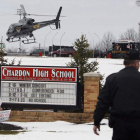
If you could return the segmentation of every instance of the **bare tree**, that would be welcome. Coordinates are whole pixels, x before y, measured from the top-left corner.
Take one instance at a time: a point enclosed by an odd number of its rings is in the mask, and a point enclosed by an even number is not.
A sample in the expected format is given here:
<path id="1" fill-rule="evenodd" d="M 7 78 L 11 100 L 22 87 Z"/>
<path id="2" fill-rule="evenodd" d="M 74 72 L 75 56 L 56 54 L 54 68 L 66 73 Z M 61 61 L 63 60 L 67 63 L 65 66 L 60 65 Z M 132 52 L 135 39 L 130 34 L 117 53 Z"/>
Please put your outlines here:
<path id="1" fill-rule="evenodd" d="M 8 48 L 7 51 L 9 53 L 17 53 L 18 51 L 18 49 L 13 47 L 12 48 Z M 22 53 L 26 53 L 26 49 L 25 48 L 21 50 Z"/>
<path id="2" fill-rule="evenodd" d="M 101 48 L 103 51 L 110 50 L 108 49 L 112 48 L 112 42 L 115 41 L 115 37 L 114 36 L 111 32 L 108 32 L 104 34 L 101 42 Z"/>
<path id="3" fill-rule="evenodd" d="M 125 32 L 120 35 L 120 39 L 124 39 L 129 40 L 138 41 L 139 40 L 138 37 L 138 33 L 132 28 L 130 29 L 129 29 Z"/>
<path id="4" fill-rule="evenodd" d="M 8 47 L 7 52 L 10 53 L 17 52 L 17 48 L 13 47 L 9 48 Z"/>

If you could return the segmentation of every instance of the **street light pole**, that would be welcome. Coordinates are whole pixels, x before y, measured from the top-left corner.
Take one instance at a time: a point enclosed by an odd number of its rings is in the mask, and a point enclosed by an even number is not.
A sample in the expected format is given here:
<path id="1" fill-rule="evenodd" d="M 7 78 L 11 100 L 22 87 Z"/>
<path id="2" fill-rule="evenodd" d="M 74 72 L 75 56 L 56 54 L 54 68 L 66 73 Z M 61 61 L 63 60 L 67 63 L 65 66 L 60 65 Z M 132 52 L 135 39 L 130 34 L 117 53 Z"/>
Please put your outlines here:
<path id="1" fill-rule="evenodd" d="M 95 33 L 94 33 L 97 37 L 99 40 L 99 58 L 100 56 L 100 40 L 99 36 Z"/>
<path id="2" fill-rule="evenodd" d="M 60 58 L 61 56 L 61 42 L 62 38 L 65 33 L 66 32 L 64 32 L 61 37 L 60 42 Z"/>
<path id="3" fill-rule="evenodd" d="M 45 55 L 45 45 L 46 37 L 50 34 L 51 30 L 45 37 L 44 44 L 44 57 Z"/>
<path id="4" fill-rule="evenodd" d="M 3 35 L 1 38 L 1 53 L 2 51 L 2 43 Z"/>
<path id="5" fill-rule="evenodd" d="M 93 58 L 94 56 L 94 39 L 91 33 L 89 32 L 88 32 L 91 36 L 93 40 Z"/>
<path id="6" fill-rule="evenodd" d="M 52 41 L 52 51 L 50 52 L 54 51 L 53 50 L 53 40 L 55 36 L 58 32 L 53 36 Z M 52 56 L 52 52 L 51 54 L 51 58 Z"/>
<path id="7" fill-rule="evenodd" d="M 20 17 L 21 20 L 22 9 L 17 9 L 17 13 Z M 19 52 L 21 52 L 21 39 L 20 37 L 19 46 Z"/>

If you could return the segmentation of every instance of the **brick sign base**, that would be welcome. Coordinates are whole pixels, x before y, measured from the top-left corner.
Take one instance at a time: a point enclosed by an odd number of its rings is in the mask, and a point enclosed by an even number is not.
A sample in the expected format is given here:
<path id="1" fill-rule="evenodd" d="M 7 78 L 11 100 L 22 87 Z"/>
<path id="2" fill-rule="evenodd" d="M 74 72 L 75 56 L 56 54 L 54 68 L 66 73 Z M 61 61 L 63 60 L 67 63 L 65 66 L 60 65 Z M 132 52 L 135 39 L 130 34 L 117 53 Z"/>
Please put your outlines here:
<path id="1" fill-rule="evenodd" d="M 55 112 L 57 113 L 53 112 L 37 112 L 21 111 L 12 111 L 10 116 L 9 121 L 26 122 L 52 122 L 56 121 L 60 120 L 58 121 L 63 121 L 75 123 L 82 123 L 93 122 L 93 114 L 83 113 L 63 113 Z"/>

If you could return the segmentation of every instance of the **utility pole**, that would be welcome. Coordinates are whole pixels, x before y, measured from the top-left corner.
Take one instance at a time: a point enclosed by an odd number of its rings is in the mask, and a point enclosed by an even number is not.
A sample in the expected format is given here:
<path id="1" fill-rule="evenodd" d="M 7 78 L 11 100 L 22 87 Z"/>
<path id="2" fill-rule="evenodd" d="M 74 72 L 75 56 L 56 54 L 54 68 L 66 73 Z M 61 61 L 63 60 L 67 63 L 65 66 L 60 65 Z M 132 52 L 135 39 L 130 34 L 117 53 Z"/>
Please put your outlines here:
<path id="1" fill-rule="evenodd" d="M 93 59 L 94 57 L 94 40 L 93 35 L 89 32 L 87 32 L 91 35 L 93 42 Z"/>
<path id="2" fill-rule="evenodd" d="M 2 48 L 2 43 L 3 35 L 1 38 L 1 50 Z"/>
<path id="3" fill-rule="evenodd" d="M 39 42 L 39 50 L 41 45 Z"/>
<path id="4" fill-rule="evenodd" d="M 61 42 L 62 38 L 65 33 L 66 32 L 64 32 L 61 37 L 60 42 L 60 58 L 61 56 Z"/>
<path id="5" fill-rule="evenodd" d="M 17 9 L 17 13 L 20 17 L 21 20 L 22 10 L 22 9 Z M 19 54 L 21 51 L 21 39 L 20 37 L 19 46 Z"/>
<path id="6" fill-rule="evenodd" d="M 53 36 L 52 41 L 52 51 L 50 51 L 53 52 L 53 40 L 55 36 L 58 32 Z M 52 57 L 52 53 L 51 53 L 51 57 Z"/>
<path id="7" fill-rule="evenodd" d="M 101 57 L 100 51 L 101 47 L 100 44 L 101 46 L 101 42 L 99 36 L 95 33 L 94 32 L 95 36 L 99 39 L 99 57 Z"/>
<path id="8" fill-rule="evenodd" d="M 45 55 L 45 42 L 47 37 L 50 33 L 51 31 L 45 36 L 44 45 L 44 57 Z"/>
<path id="9" fill-rule="evenodd" d="M 140 41 L 140 22 L 138 23 L 139 25 L 139 30 L 138 37 L 138 41 Z"/>

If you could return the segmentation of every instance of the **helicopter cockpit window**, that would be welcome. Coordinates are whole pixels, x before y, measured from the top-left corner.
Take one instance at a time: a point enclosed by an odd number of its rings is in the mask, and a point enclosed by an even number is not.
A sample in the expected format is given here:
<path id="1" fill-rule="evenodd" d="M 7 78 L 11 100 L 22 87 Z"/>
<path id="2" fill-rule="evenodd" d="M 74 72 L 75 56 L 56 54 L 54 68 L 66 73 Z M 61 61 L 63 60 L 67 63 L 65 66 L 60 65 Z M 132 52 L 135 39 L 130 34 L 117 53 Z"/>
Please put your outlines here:
<path id="1" fill-rule="evenodd" d="M 11 25 L 8 30 L 9 33 L 12 33 L 14 29 L 15 28 Z"/>

